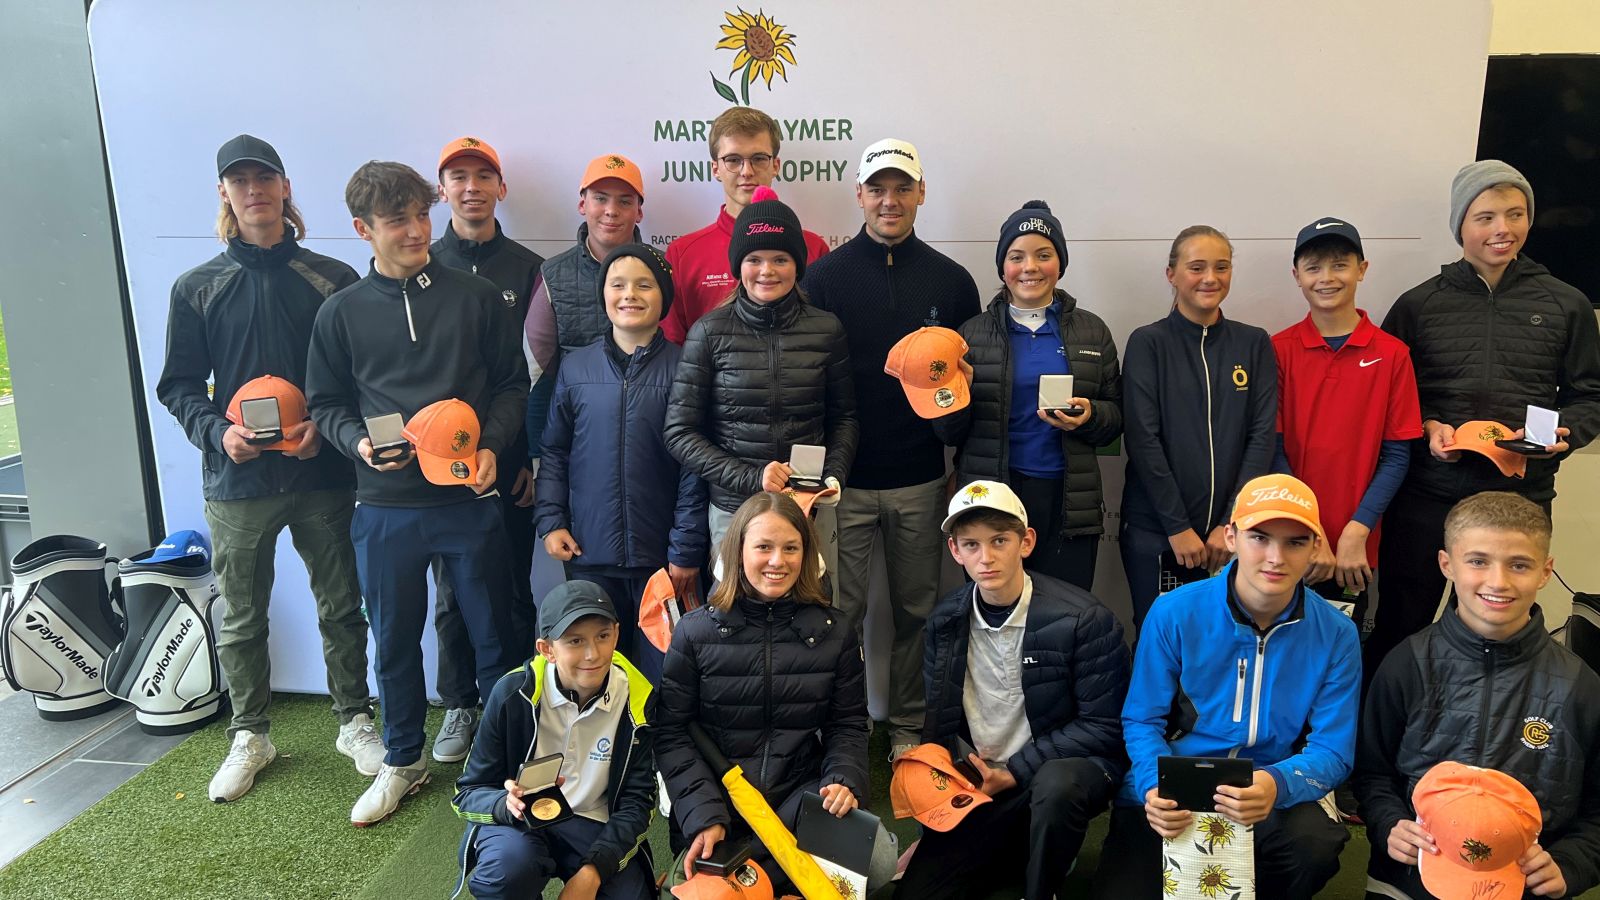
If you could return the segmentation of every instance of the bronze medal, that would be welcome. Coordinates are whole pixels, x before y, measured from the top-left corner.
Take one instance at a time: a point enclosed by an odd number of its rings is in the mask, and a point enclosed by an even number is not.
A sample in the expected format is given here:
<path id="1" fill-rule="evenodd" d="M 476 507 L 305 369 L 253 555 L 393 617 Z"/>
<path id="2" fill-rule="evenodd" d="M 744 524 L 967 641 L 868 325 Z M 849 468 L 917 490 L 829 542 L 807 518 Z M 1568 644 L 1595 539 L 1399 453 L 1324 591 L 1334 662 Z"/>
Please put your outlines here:
<path id="1" fill-rule="evenodd" d="M 559 803 L 553 799 L 547 797 L 535 800 L 528 808 L 534 817 L 542 821 L 549 821 L 554 819 L 560 814 L 561 808 Z"/>

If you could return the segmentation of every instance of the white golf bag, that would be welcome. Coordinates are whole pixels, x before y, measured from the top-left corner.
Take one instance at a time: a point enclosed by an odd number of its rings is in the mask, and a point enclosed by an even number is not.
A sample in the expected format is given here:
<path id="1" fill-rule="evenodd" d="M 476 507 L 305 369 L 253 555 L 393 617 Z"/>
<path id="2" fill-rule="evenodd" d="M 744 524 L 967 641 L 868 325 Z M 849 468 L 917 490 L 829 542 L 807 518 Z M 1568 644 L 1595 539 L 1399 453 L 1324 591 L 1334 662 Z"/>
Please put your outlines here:
<path id="1" fill-rule="evenodd" d="M 202 727 L 222 710 L 225 690 L 216 653 L 216 633 L 211 614 L 219 594 L 203 540 L 195 535 L 196 544 L 170 538 L 160 547 L 120 562 L 116 591 L 127 622 L 126 638 L 107 659 L 106 691 L 133 704 L 141 729 L 152 734 L 182 733 Z"/>
<path id="2" fill-rule="evenodd" d="M 105 691 L 106 658 L 122 639 L 123 625 L 112 608 L 104 572 L 107 561 L 107 546 L 95 540 L 69 535 L 54 535 L 32 542 L 16 554 L 12 561 L 14 584 L 0 595 L 0 668 L 7 684 L 15 690 L 32 693 L 39 715 L 46 720 L 71 720 L 95 715 L 119 703 Z"/>

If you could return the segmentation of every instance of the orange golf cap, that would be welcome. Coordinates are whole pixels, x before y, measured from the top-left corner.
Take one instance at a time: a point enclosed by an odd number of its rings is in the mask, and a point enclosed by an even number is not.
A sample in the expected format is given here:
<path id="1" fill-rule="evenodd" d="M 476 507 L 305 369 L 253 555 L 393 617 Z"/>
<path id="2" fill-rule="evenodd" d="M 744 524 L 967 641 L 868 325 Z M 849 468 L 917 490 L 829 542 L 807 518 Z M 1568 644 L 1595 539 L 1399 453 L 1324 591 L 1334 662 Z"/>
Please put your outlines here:
<path id="1" fill-rule="evenodd" d="M 786 486 L 781 492 L 795 502 L 805 516 L 810 517 L 818 500 L 836 495 L 840 493 L 839 489 L 831 486 L 826 486 L 819 490 L 813 491 L 803 491 Z"/>
<path id="2" fill-rule="evenodd" d="M 670 889 L 670 893 L 680 900 L 773 900 L 775 895 L 771 880 L 762 867 L 753 860 L 745 860 L 723 876 L 702 872 Z"/>
<path id="3" fill-rule="evenodd" d="M 453 398 L 433 403 L 416 413 L 405 426 L 402 435 L 415 446 L 417 460 L 426 479 L 430 482 L 441 485 L 471 485 L 478 475 L 476 456 L 481 435 L 478 417 L 469 404 Z"/>
<path id="4" fill-rule="evenodd" d="M 1319 506 L 1315 494 L 1306 484 L 1291 476 L 1282 474 L 1270 474 L 1252 479 L 1243 486 L 1237 496 L 1230 521 L 1240 531 L 1250 529 L 1263 522 L 1284 519 L 1300 522 L 1313 530 L 1320 539 L 1327 540 L 1320 522 Z"/>
<path id="5" fill-rule="evenodd" d="M 285 379 L 271 375 L 263 375 L 248 382 L 238 389 L 231 400 L 225 415 L 230 422 L 244 426 L 241 406 L 243 401 L 259 399 L 275 399 L 278 405 L 280 426 L 284 430 L 302 423 L 309 418 L 305 396 L 299 388 Z M 262 450 L 294 451 L 299 448 L 301 441 L 284 439 L 261 447 Z"/>
<path id="6" fill-rule="evenodd" d="M 1496 446 L 1495 441 L 1513 439 L 1513 430 L 1499 423 L 1483 420 L 1474 420 L 1462 424 L 1455 429 L 1454 444 L 1449 449 L 1469 451 L 1483 455 L 1493 462 L 1504 476 L 1524 478 L 1527 465 L 1527 456 Z"/>
<path id="7" fill-rule="evenodd" d="M 1500 771 L 1445 761 L 1433 767 L 1418 782 L 1411 796 L 1418 821 L 1432 835 L 1440 853 L 1420 853 L 1418 863 L 1420 879 L 1431 894 L 1441 898 L 1522 897 L 1526 881 L 1518 861 L 1539 836 L 1543 818 L 1537 801 L 1522 783 Z"/>
<path id="8" fill-rule="evenodd" d="M 450 161 L 460 156 L 467 155 L 476 156 L 489 162 L 497 173 L 503 174 L 500 159 L 496 151 L 491 145 L 479 138 L 471 136 L 463 136 L 446 144 L 441 151 L 437 169 L 442 172 Z"/>
<path id="9" fill-rule="evenodd" d="M 642 200 L 644 196 L 642 172 L 638 166 L 626 157 L 616 154 L 607 154 L 595 158 L 587 165 L 580 184 L 580 192 L 585 191 L 597 182 L 609 178 L 621 180 L 629 186 Z"/>
<path id="10" fill-rule="evenodd" d="M 947 749 L 937 744 L 925 743 L 900 756 L 894 763 L 890 794 L 896 818 L 912 817 L 928 828 L 943 832 L 951 830 L 975 809 L 992 800 L 958 772 Z"/>
<path id="11" fill-rule="evenodd" d="M 664 653 L 669 649 L 673 625 L 667 602 L 675 599 L 675 592 L 667 568 L 657 569 L 647 582 L 639 604 L 638 626 L 652 645 Z"/>
<path id="12" fill-rule="evenodd" d="M 942 327 L 923 327 L 905 336 L 890 349 L 884 369 L 885 373 L 898 379 L 914 412 L 924 419 L 937 418 L 966 408 L 970 402 L 970 387 L 960 369 L 959 362 L 969 348 L 958 332 Z"/>

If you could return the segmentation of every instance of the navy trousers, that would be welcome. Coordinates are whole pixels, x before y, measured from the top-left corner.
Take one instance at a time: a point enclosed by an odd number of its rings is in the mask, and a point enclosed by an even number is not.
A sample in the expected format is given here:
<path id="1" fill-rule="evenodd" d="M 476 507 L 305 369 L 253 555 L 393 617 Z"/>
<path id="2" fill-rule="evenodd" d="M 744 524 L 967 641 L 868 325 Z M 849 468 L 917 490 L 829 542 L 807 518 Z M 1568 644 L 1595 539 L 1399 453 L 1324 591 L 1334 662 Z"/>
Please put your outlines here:
<path id="1" fill-rule="evenodd" d="M 578 815 L 545 828 L 531 831 L 519 828 L 494 825 L 480 826 L 476 840 L 477 864 L 470 876 L 468 885 L 475 900 L 524 900 L 541 897 L 548 881 L 553 877 L 567 880 L 582 867 L 584 858 L 604 826 L 595 821 Z M 602 881 L 597 897 L 603 900 L 647 900 L 656 896 L 654 877 L 646 854 L 638 853 L 615 875 Z"/>
<path id="2" fill-rule="evenodd" d="M 429 614 L 428 589 L 430 560 L 439 556 L 451 584 L 473 648 L 479 693 L 486 698 L 501 674 L 520 664 L 532 651 L 532 642 L 513 611 L 513 592 L 509 581 L 508 542 L 497 502 L 491 497 L 442 506 L 413 508 L 357 504 L 352 525 L 358 572 L 376 647 L 375 664 L 388 765 L 412 765 L 422 754 L 427 703 L 420 641 Z"/>

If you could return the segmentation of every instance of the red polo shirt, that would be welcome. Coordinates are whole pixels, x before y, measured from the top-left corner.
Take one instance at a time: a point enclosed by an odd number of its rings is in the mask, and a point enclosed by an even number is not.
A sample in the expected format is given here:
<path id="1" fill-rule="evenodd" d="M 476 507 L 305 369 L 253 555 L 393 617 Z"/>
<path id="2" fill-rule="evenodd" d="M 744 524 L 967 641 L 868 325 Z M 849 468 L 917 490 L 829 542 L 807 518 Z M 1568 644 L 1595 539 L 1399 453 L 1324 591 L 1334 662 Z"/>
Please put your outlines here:
<path id="1" fill-rule="evenodd" d="M 1364 311 L 1360 311 L 1359 325 L 1337 352 L 1330 348 L 1309 316 L 1272 338 L 1278 364 L 1279 400 L 1277 424 L 1292 471 L 1317 495 L 1324 532 L 1334 545 L 1358 508 L 1376 469 L 1382 441 L 1417 439 L 1423 434 L 1417 388 L 1409 350 L 1402 341 L 1374 326 Z M 1367 543 L 1368 564 L 1376 568 L 1379 528 L 1374 527 Z"/>
<path id="2" fill-rule="evenodd" d="M 730 295 L 737 283 L 737 278 L 729 269 L 728 253 L 735 220 L 723 206 L 715 223 L 677 239 L 670 244 L 665 255 L 672 268 L 674 299 L 666 317 L 661 320 L 662 333 L 672 342 L 682 344 L 690 327 L 704 314 L 719 305 Z M 822 237 L 810 231 L 803 231 L 808 253 L 807 265 L 813 263 L 828 251 L 828 245 Z"/>

